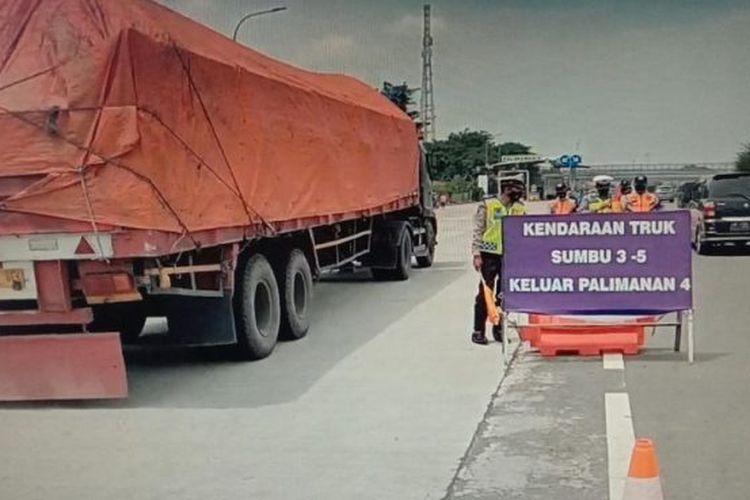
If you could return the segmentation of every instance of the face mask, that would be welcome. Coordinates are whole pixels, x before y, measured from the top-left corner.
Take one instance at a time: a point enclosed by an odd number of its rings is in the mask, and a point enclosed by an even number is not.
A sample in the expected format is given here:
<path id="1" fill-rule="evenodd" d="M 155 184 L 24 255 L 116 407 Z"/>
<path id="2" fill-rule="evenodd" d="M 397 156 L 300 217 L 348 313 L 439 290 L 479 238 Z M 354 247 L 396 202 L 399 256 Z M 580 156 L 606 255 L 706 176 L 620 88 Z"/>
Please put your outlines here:
<path id="1" fill-rule="evenodd" d="M 515 202 L 519 201 L 522 197 L 524 195 L 520 192 L 516 191 L 509 191 L 508 195 L 511 201 Z"/>
<path id="2" fill-rule="evenodd" d="M 608 197 L 609 193 L 609 189 L 604 188 L 598 190 L 598 194 L 601 198 L 605 198 Z"/>
<path id="3" fill-rule="evenodd" d="M 562 200 L 566 198 L 566 193 L 562 192 L 558 192 L 557 195 L 558 198 Z"/>
<path id="4" fill-rule="evenodd" d="M 646 190 L 646 186 L 638 185 L 636 185 L 635 189 L 638 194 L 643 194 Z"/>

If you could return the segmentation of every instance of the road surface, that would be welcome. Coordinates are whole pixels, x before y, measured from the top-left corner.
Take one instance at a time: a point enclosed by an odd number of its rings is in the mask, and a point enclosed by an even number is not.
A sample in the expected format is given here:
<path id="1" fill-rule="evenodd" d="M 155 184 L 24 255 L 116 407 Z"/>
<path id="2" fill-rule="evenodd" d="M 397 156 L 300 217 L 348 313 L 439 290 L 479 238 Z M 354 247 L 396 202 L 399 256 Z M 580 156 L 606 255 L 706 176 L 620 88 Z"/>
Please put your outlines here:
<path id="1" fill-rule="evenodd" d="M 469 266 L 468 243 L 473 206 L 449 207 L 440 211 L 441 242 L 435 268 L 415 271 L 412 280 L 402 283 L 375 283 L 364 274 L 325 281 L 316 288 L 316 315 L 310 337 L 298 342 L 281 344 L 271 358 L 257 363 L 228 363 L 202 351 L 134 349 L 127 352 L 131 396 L 127 401 L 0 406 L 0 499 L 10 499 L 294 499 L 604 499 L 617 494 L 617 468 L 623 460 L 620 450 L 631 432 L 656 439 L 668 499 L 746 499 L 750 484 L 745 465 L 750 462 L 750 433 L 743 417 L 750 408 L 750 341 L 745 334 L 750 312 L 744 305 L 750 279 L 750 258 L 739 256 L 702 257 L 695 260 L 698 352 L 695 366 L 669 351 L 670 336 L 657 333 L 643 356 L 625 360 L 624 369 L 606 369 L 601 359 L 556 358 L 550 362 L 521 347 L 506 378 L 499 345 L 475 346 L 468 341 L 471 307 L 476 278 Z"/>

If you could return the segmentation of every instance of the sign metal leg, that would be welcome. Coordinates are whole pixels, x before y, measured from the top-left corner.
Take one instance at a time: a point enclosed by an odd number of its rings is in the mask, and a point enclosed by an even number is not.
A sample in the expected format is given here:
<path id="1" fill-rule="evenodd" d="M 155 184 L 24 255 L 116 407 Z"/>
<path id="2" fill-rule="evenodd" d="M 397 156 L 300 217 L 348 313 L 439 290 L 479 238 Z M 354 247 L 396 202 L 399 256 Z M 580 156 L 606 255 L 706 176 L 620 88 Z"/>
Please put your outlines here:
<path id="1" fill-rule="evenodd" d="M 507 367 L 510 361 L 509 359 L 508 338 L 507 316 L 502 318 L 502 347 L 504 363 Z"/>
<path id="2" fill-rule="evenodd" d="M 694 361 L 694 349 L 695 351 L 694 342 L 694 310 L 687 311 L 687 324 L 688 346 L 688 360 L 691 365 Z"/>
<path id="3" fill-rule="evenodd" d="M 684 315 L 683 311 L 677 311 L 677 324 L 675 330 L 675 335 L 674 352 L 680 352 L 681 348 L 682 332 L 684 321 Z"/>

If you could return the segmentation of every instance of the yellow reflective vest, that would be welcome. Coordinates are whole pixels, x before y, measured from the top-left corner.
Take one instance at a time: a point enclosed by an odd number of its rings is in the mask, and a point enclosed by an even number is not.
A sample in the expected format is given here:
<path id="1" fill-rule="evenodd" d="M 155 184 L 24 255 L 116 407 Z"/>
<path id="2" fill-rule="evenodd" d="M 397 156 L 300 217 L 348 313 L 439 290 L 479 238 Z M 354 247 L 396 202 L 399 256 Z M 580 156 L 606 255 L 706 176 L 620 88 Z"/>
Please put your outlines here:
<path id="1" fill-rule="evenodd" d="M 480 247 L 481 252 L 491 253 L 499 255 L 503 255 L 502 228 L 502 219 L 507 216 L 526 215 L 526 207 L 521 203 L 513 203 L 510 207 L 506 207 L 499 199 L 496 198 L 485 201 L 486 210 L 486 214 L 485 218 L 486 224 Z"/>
<path id="2" fill-rule="evenodd" d="M 612 212 L 612 200 L 609 198 L 601 198 L 598 194 L 594 193 L 587 196 L 587 207 L 589 212 L 596 213 L 608 213 Z"/>

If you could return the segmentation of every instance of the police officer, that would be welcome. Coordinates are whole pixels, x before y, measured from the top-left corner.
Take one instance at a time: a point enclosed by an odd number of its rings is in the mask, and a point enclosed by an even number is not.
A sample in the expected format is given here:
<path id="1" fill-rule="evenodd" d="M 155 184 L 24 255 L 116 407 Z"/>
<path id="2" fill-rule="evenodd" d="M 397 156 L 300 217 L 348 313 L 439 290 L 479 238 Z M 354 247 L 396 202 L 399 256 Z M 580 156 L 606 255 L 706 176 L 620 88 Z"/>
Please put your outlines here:
<path id="1" fill-rule="evenodd" d="M 576 200 L 575 200 L 569 196 L 569 189 L 563 182 L 556 185 L 555 191 L 556 193 L 556 198 L 550 205 L 550 214 L 563 215 L 575 212 L 577 205 Z"/>
<path id="2" fill-rule="evenodd" d="M 650 212 L 656 210 L 660 205 L 660 200 L 656 195 L 647 191 L 648 180 L 646 176 L 640 175 L 634 179 L 634 192 L 624 198 L 623 208 L 627 212 Z"/>
<path id="3" fill-rule="evenodd" d="M 522 176 L 501 179 L 497 197 L 487 199 L 479 205 L 475 216 L 472 246 L 473 262 L 474 268 L 480 272 L 485 283 L 490 287 L 494 287 L 501 275 L 502 267 L 503 244 L 502 239 L 502 221 L 505 216 L 526 215 L 526 209 L 522 201 L 526 187 Z M 471 340 L 475 343 L 484 345 L 488 343 L 485 333 L 485 327 L 487 320 L 487 310 L 484 296 L 483 283 L 480 279 L 478 294 L 475 299 L 474 312 L 474 322 Z M 501 328 L 496 325 L 493 329 L 493 335 L 496 340 L 501 341 Z"/>
<path id="4" fill-rule="evenodd" d="M 602 213 L 607 213 L 612 211 L 612 201 L 610 194 L 612 178 L 608 176 L 598 176 L 594 178 L 595 187 L 595 191 L 586 195 L 581 204 L 581 212 Z"/>
<path id="5" fill-rule="evenodd" d="M 632 192 L 631 182 L 627 179 L 621 180 L 618 193 L 615 196 L 612 203 L 612 211 L 618 213 L 624 212 L 624 198 Z"/>

